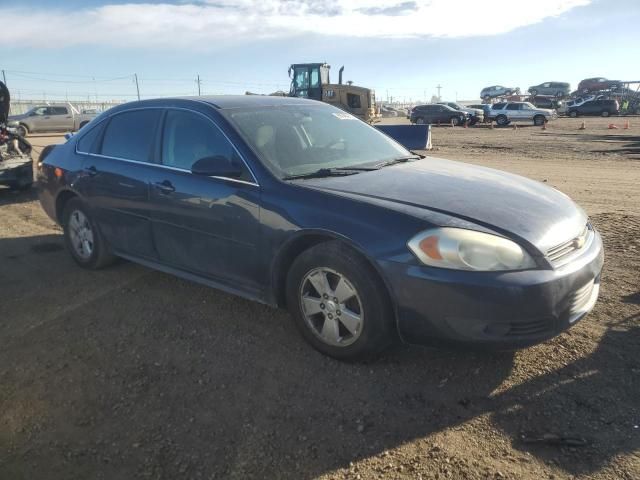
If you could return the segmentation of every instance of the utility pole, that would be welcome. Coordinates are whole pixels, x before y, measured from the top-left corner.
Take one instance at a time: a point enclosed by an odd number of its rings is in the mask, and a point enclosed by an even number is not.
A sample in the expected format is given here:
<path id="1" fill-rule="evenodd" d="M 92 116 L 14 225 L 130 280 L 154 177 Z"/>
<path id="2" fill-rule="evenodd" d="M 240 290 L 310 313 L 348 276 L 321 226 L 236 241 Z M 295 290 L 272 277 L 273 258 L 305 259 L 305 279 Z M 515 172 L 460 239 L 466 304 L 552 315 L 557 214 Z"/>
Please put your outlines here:
<path id="1" fill-rule="evenodd" d="M 5 71 L 4 69 L 2 70 L 3 82 L 6 86 L 7 84 Z"/>
<path id="2" fill-rule="evenodd" d="M 140 96 L 139 85 L 138 80 L 137 73 L 134 73 L 135 82 L 137 91 L 137 97 L 138 101 L 140 100 Z"/>
<path id="3" fill-rule="evenodd" d="M 441 91 L 442 87 L 439 83 L 436 87 L 438 92 L 438 100 L 441 101 Z"/>
<path id="4" fill-rule="evenodd" d="M 198 88 L 198 96 L 201 96 L 201 82 L 199 74 L 197 76 L 197 80 L 196 80 Z"/>

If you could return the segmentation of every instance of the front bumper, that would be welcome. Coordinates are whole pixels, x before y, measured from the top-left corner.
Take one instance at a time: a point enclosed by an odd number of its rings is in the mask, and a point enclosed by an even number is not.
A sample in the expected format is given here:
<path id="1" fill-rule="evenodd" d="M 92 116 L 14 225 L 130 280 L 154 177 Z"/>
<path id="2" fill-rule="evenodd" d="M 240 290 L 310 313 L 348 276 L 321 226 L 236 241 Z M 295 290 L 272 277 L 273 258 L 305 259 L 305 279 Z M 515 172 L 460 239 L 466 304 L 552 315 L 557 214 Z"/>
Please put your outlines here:
<path id="1" fill-rule="evenodd" d="M 603 251 L 601 237 L 596 233 L 595 238 L 587 250 L 572 262 L 556 269 L 509 272 L 471 272 L 431 268 L 386 260 L 379 262 L 393 291 L 397 313 L 398 331 L 405 342 L 427 345 L 464 344 L 506 349 L 529 346 L 553 337 L 573 325 L 588 313 L 594 306 L 599 292 L 600 273 L 603 265 Z"/>

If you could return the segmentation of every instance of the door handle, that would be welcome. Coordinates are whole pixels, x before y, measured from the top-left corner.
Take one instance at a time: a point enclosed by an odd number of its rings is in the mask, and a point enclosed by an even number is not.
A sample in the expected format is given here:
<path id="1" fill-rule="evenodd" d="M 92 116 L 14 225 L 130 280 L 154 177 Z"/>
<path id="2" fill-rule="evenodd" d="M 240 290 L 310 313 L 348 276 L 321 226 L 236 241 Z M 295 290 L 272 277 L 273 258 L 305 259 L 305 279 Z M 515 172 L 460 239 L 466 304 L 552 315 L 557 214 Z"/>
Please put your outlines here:
<path id="1" fill-rule="evenodd" d="M 171 184 L 171 182 L 167 180 L 165 180 L 161 182 L 156 182 L 154 183 L 154 187 L 164 194 L 168 194 L 173 192 L 175 191 L 175 187 Z"/>
<path id="2" fill-rule="evenodd" d="M 84 169 L 85 174 L 91 177 L 92 177 L 98 174 L 98 171 L 95 166 L 91 166 Z"/>

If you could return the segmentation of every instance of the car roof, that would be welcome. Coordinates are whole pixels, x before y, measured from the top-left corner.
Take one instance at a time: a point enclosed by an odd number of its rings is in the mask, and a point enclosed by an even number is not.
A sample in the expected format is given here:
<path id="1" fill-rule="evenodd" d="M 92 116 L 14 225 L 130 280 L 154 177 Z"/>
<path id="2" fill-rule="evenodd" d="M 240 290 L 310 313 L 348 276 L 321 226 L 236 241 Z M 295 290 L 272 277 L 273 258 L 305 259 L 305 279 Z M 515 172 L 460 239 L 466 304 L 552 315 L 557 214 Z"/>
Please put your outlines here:
<path id="1" fill-rule="evenodd" d="M 167 97 L 152 99 L 129 102 L 113 108 L 113 112 L 142 107 L 160 107 L 173 104 L 177 102 L 193 102 L 201 104 L 207 104 L 219 110 L 233 109 L 238 108 L 295 105 L 322 105 L 327 106 L 327 104 L 314 100 L 292 97 L 261 95 L 214 95 L 210 96 L 199 96 Z"/>

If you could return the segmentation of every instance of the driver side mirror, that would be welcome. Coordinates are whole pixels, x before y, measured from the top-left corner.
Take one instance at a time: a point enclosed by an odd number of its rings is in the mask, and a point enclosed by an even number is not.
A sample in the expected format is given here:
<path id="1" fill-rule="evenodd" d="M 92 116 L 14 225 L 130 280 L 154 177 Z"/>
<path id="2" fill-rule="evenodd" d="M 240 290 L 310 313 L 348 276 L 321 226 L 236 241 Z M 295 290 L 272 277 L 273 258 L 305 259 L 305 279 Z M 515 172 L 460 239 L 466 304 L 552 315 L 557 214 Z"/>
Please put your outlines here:
<path id="1" fill-rule="evenodd" d="M 219 155 L 215 155 L 217 156 L 205 157 L 198 160 L 192 165 L 191 170 L 193 174 L 205 176 L 214 176 L 236 178 L 240 177 L 243 172 L 241 166 L 232 160 L 226 157 Z"/>

